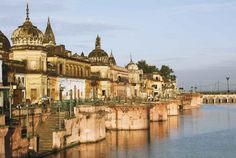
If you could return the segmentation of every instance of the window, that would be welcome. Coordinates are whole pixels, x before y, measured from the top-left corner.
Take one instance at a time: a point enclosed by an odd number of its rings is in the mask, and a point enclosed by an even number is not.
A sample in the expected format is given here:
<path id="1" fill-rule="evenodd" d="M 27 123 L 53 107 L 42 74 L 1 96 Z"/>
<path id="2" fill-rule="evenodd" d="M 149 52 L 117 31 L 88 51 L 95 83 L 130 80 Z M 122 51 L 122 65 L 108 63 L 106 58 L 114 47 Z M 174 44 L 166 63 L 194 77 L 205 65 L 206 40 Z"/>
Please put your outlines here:
<path id="1" fill-rule="evenodd" d="M 62 74 L 63 72 L 63 64 L 59 64 L 59 74 Z"/>
<path id="2" fill-rule="evenodd" d="M 31 89 L 31 100 L 33 101 L 37 99 L 37 89 Z"/>
<path id="3" fill-rule="evenodd" d="M 105 96 L 106 95 L 106 91 L 104 90 L 102 90 L 102 96 Z"/>
<path id="4" fill-rule="evenodd" d="M 121 76 L 118 76 L 118 82 L 121 82 Z"/>

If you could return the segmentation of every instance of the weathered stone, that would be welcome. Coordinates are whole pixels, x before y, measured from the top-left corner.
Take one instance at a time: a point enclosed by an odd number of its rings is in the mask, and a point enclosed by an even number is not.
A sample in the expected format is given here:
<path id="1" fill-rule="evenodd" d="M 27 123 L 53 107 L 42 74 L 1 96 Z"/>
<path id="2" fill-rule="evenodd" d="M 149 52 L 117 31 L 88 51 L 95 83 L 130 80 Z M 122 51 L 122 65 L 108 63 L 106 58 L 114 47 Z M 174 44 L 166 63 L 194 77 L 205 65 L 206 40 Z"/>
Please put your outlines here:
<path id="1" fill-rule="evenodd" d="M 166 101 L 167 107 L 167 112 L 168 116 L 175 116 L 179 114 L 179 106 L 177 101 L 168 101 L 167 103 Z"/>
<path id="2" fill-rule="evenodd" d="M 150 121 L 166 121 L 167 119 L 167 104 L 163 103 L 156 103 L 150 110 Z"/>
<path id="3" fill-rule="evenodd" d="M 80 118 L 80 141 L 81 143 L 94 142 L 104 139 L 105 139 L 106 135 L 105 126 L 105 109 L 104 107 L 92 106 L 79 106 L 75 112 L 75 116 Z"/>
<path id="4" fill-rule="evenodd" d="M 7 157 L 20 157 L 26 155 L 28 152 L 29 142 L 27 138 L 22 138 L 22 128 L 19 126 L 17 126 L 13 128 L 9 128 L 8 132 L 6 136 L 6 145 Z"/>
<path id="5" fill-rule="evenodd" d="M 106 135 L 105 126 L 105 120 L 104 118 L 105 114 L 104 107 L 98 106 L 80 106 L 74 108 L 75 117 L 70 119 L 65 119 L 64 121 L 65 129 L 61 131 L 57 131 L 53 132 L 53 144 L 52 148 L 56 149 L 60 149 L 74 144 L 80 143 L 84 143 L 95 142 L 105 139 Z"/>
<path id="6" fill-rule="evenodd" d="M 37 152 L 38 152 L 38 142 L 37 144 L 38 140 L 38 137 L 36 136 L 32 136 L 34 137 L 29 138 L 29 149 L 34 151 Z"/>
<path id="7" fill-rule="evenodd" d="M 119 105 L 115 106 L 107 107 L 106 111 L 108 112 L 106 116 L 106 127 L 107 129 L 116 130 L 133 130 L 148 129 L 149 125 L 149 107 L 145 105 L 132 105 L 134 106 L 126 105 Z"/>
<path id="8" fill-rule="evenodd" d="M 5 115 L 0 115 L 0 126 L 3 125 L 5 125 Z"/>
<path id="9" fill-rule="evenodd" d="M 5 144 L 4 146 L 5 142 L 5 137 L 8 131 L 8 127 L 4 126 L 0 126 L 0 145 L 1 143 L 0 148 L 0 157 L 5 157 Z"/>
<path id="10" fill-rule="evenodd" d="M 66 143 L 64 139 L 65 133 L 64 129 L 63 131 L 57 131 L 53 132 L 53 144 L 52 148 L 55 149 L 60 149 L 64 147 L 65 143 Z"/>
<path id="11" fill-rule="evenodd" d="M 178 98 L 180 109 L 185 110 L 189 109 L 198 108 L 202 102 L 202 99 L 200 94 L 198 93 L 185 93 L 187 94 L 182 94 L 178 96 Z"/>

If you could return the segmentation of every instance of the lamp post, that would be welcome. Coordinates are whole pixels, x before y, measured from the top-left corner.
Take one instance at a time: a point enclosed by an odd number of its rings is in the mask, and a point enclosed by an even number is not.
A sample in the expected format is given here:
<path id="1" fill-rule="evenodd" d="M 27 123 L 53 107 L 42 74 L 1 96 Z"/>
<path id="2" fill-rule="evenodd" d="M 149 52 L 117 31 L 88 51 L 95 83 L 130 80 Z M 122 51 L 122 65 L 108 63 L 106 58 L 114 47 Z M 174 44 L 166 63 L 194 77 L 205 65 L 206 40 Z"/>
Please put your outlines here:
<path id="1" fill-rule="evenodd" d="M 91 85 L 93 88 L 93 99 L 94 103 L 97 97 L 96 94 L 97 96 L 96 92 L 96 89 L 94 88 L 97 88 L 98 82 L 97 83 L 98 79 L 95 75 L 92 79 L 91 84 Z"/>
<path id="2" fill-rule="evenodd" d="M 59 86 L 59 91 L 60 91 L 59 95 L 59 99 L 58 110 L 58 129 L 60 130 L 61 129 L 60 116 L 60 104 L 62 104 L 62 93 L 64 89 L 64 87 L 61 83 Z"/>
<path id="3" fill-rule="evenodd" d="M 69 111 L 69 118 L 71 118 L 72 114 L 72 90 L 70 90 L 70 98 Z"/>
<path id="4" fill-rule="evenodd" d="M 230 92 L 229 85 L 229 81 L 230 77 L 228 77 L 230 76 L 226 77 L 227 83 L 227 92 L 229 93 Z"/>
<path id="5" fill-rule="evenodd" d="M 51 99 L 50 86 L 50 78 L 48 76 L 47 81 L 47 95 L 49 103 L 50 108 L 51 106 Z"/>
<path id="6" fill-rule="evenodd" d="M 34 133 L 34 108 L 31 109 L 32 123 L 32 136 L 36 135 Z"/>
<path id="7" fill-rule="evenodd" d="M 11 121 L 12 123 L 11 119 L 12 121 L 12 105 L 13 99 L 12 101 L 13 97 L 13 87 L 11 83 L 10 84 L 9 97 L 9 113 L 10 125 L 11 127 Z"/>
<path id="8" fill-rule="evenodd" d="M 19 125 L 21 125 L 21 105 L 19 103 L 16 107 L 19 111 Z"/>
<path id="9" fill-rule="evenodd" d="M 28 102 L 26 102 L 27 114 L 26 118 L 27 128 L 26 126 L 27 130 L 27 139 L 29 136 L 29 107 Z"/>
<path id="10" fill-rule="evenodd" d="M 10 103 L 9 108 L 9 113 L 10 125 L 11 127 L 12 119 L 12 107 L 13 101 L 14 89 L 16 89 L 16 85 L 13 85 L 11 81 L 10 83 L 9 98 L 9 105 Z"/>

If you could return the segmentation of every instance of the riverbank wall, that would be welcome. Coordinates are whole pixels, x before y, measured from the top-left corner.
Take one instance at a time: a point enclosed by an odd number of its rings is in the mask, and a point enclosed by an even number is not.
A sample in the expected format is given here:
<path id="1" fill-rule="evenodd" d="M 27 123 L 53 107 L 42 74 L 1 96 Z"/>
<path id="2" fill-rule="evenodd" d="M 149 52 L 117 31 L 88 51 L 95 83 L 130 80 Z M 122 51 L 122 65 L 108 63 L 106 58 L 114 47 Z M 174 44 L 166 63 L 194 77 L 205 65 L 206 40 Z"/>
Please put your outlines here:
<path id="1" fill-rule="evenodd" d="M 199 107 L 200 103 L 200 95 L 183 95 L 173 100 L 167 100 L 156 102 L 136 103 L 129 103 L 119 104 L 111 106 L 107 105 L 96 106 L 88 105 L 80 105 L 74 108 L 73 117 L 67 118 L 63 118 L 62 122 L 64 126 L 59 130 L 52 129 L 52 145 L 50 150 L 51 152 L 61 150 L 68 147 L 72 146 L 76 144 L 91 143 L 100 141 L 106 138 L 106 130 L 117 130 L 121 131 L 126 130 L 130 131 L 135 130 L 146 130 L 150 128 L 150 122 L 155 121 L 166 121 L 174 116 L 178 116 L 180 108 L 187 109 Z M 2 142 L 4 137 L 11 142 L 16 142 L 9 151 L 11 151 L 11 155 L 18 156 L 26 154 L 29 150 L 29 148 L 37 152 L 37 138 L 28 139 L 22 138 L 22 127 L 17 125 L 14 129 L 3 126 L 1 126 L 1 130 L 6 131 L 4 136 L 4 131 L 0 138 Z M 40 127 L 40 121 L 47 121 L 47 118 L 50 117 L 50 110 L 41 116 L 42 111 L 36 109 L 34 119 L 29 120 L 31 125 L 33 120 L 38 120 L 36 124 Z M 13 113 L 16 118 L 19 111 L 16 111 Z M 0 123 L 5 121 L 3 117 L 0 117 Z M 25 115 L 25 110 L 21 112 Z M 5 152 L 0 149 L 3 154 Z M 20 123 L 23 124 L 24 121 Z"/>
<path id="2" fill-rule="evenodd" d="M 75 144 L 82 143 L 91 143 L 96 142 L 102 140 L 106 138 L 105 119 L 105 108 L 102 106 L 92 106 L 82 105 L 84 106 L 75 107 L 74 110 L 74 117 L 69 119 L 64 119 L 64 129 L 53 132 L 53 144 L 52 148 L 55 149 L 61 149 Z"/>

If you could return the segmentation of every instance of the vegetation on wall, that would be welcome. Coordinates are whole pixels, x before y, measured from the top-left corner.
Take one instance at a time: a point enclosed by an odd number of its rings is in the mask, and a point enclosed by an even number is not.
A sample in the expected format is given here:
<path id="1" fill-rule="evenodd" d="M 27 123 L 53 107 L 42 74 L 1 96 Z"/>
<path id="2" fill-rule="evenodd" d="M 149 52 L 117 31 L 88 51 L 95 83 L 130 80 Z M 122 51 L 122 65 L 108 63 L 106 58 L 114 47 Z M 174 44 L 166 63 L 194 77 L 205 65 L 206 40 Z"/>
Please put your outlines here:
<path id="1" fill-rule="evenodd" d="M 164 80 L 168 80 L 175 81 L 176 79 L 176 75 L 175 77 L 173 69 L 166 65 L 162 65 L 160 70 L 154 65 L 150 65 L 144 60 L 139 60 L 137 64 L 139 69 L 142 69 L 144 73 L 148 73 L 159 72 L 160 74 L 164 79 Z"/>

